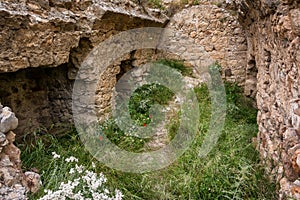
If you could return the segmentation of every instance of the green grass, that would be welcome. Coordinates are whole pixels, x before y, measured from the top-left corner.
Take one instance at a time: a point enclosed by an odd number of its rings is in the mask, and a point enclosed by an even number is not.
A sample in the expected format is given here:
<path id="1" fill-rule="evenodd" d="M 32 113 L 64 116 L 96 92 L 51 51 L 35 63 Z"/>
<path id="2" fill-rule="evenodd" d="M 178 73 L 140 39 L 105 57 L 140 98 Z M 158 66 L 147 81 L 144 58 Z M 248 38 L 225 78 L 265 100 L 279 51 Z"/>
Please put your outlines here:
<path id="1" fill-rule="evenodd" d="M 136 125 L 141 126 L 146 126 L 152 122 L 152 115 L 150 112 L 150 108 L 155 104 L 165 105 L 174 97 L 174 93 L 163 85 L 155 84 L 147 84 L 140 87 L 134 91 L 129 101 L 128 107 L 131 118 Z M 135 152 L 141 152 L 146 150 L 144 147 L 146 143 L 151 140 L 148 138 L 141 138 L 130 136 L 131 134 L 123 131 L 117 126 L 116 122 L 112 119 L 108 119 L 103 123 L 101 125 L 103 131 L 107 138 L 119 147 L 125 150 Z"/>
<path id="2" fill-rule="evenodd" d="M 124 199 L 132 200 L 147 199 L 192 199 L 197 200 L 202 199 L 206 200 L 215 199 L 251 199 L 264 200 L 277 199 L 275 184 L 270 183 L 263 173 L 263 167 L 259 163 L 259 155 L 256 151 L 251 142 L 252 138 L 256 137 L 257 127 L 255 120 L 256 116 L 256 111 L 242 94 L 240 89 L 237 85 L 226 83 L 227 103 L 228 101 L 226 123 L 224 129 L 216 147 L 204 158 L 199 158 L 198 153 L 200 146 L 209 126 L 210 114 L 210 103 L 209 92 L 206 86 L 202 85 L 195 89 L 196 94 L 199 101 L 200 115 L 200 123 L 197 135 L 191 146 L 176 162 L 164 169 L 158 171 L 141 174 L 126 173 L 111 169 L 98 162 L 86 151 L 75 130 L 71 130 L 61 137 L 56 137 L 46 133 L 40 134 L 36 132 L 35 141 L 31 141 L 30 144 L 18 144 L 22 151 L 23 169 L 29 169 L 33 167 L 37 168 L 40 172 L 44 186 L 39 193 L 30 196 L 30 199 L 38 199 L 43 193 L 43 189 L 53 189 L 57 188 L 59 183 L 66 180 L 66 175 L 70 167 L 67 163 L 58 160 L 54 165 L 51 153 L 54 151 L 64 157 L 74 156 L 78 158 L 80 163 L 90 167 L 93 160 L 97 165 L 97 171 L 105 174 L 108 180 L 108 188 L 112 191 L 116 188 L 120 189 L 124 195 Z M 129 150 L 135 150 L 143 146 L 143 142 L 138 142 L 136 137 L 136 140 L 128 140 L 125 146 Z M 179 122 L 175 120 L 170 126 L 172 130 L 171 135 L 173 138 Z M 108 129 L 107 134 L 118 132 L 115 125 L 111 125 Z M 110 138 L 116 143 L 120 143 L 120 139 Z M 122 135 L 121 139 L 124 140 L 129 136 Z"/>
<path id="3" fill-rule="evenodd" d="M 148 2 L 150 7 L 155 8 L 162 10 L 166 10 L 165 9 L 164 5 L 163 5 L 161 0 L 149 0 Z"/>
<path id="4" fill-rule="evenodd" d="M 174 69 L 178 71 L 184 76 L 192 76 L 193 74 L 192 68 L 188 67 L 185 66 L 183 61 L 178 60 L 162 59 L 160 60 L 158 60 L 157 63 L 165 65 Z"/>
<path id="5" fill-rule="evenodd" d="M 164 86 L 163 85 L 155 84 L 147 84 L 140 87 L 134 91 L 130 99 L 129 104 L 129 110 L 131 118 L 135 121 L 135 123 L 141 126 L 144 124 L 149 124 L 151 121 L 150 113 L 149 113 L 151 106 L 155 104 L 166 105 L 172 98 L 175 94 L 170 90 Z"/>
<path id="6" fill-rule="evenodd" d="M 103 132 L 110 141 L 122 149 L 126 150 L 127 151 L 137 152 L 141 152 L 144 150 L 144 146 L 149 140 L 149 139 L 134 137 L 135 136 L 130 136 L 122 131 L 112 119 L 108 119 L 103 125 L 102 123 L 103 131 Z"/>

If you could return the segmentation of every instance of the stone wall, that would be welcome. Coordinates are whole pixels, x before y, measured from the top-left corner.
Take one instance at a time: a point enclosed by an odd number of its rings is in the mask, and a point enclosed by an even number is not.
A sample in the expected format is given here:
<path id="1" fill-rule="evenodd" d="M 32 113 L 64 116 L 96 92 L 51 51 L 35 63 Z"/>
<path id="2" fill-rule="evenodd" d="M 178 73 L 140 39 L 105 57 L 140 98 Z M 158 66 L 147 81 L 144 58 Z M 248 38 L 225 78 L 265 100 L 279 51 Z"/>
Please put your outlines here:
<path id="1" fill-rule="evenodd" d="M 112 105 L 112 100 L 113 92 L 118 80 L 126 73 L 134 68 L 139 67 L 147 63 L 157 61 L 161 59 L 171 59 L 180 60 L 180 56 L 159 50 L 155 49 L 138 49 L 140 50 L 135 50 L 125 55 L 120 59 L 110 66 L 103 73 L 101 76 L 101 81 L 97 84 L 96 98 L 95 100 L 97 116 L 101 122 L 111 117 Z"/>
<path id="2" fill-rule="evenodd" d="M 15 199 L 21 200 L 26 199 L 26 192 L 36 192 L 39 187 L 39 175 L 33 172 L 21 172 L 20 150 L 13 143 L 16 136 L 11 130 L 15 129 L 18 138 L 39 128 L 47 128 L 54 124 L 70 124 L 72 120 L 71 108 L 72 88 L 76 73 L 82 61 L 92 48 L 112 35 L 129 29 L 150 26 L 158 27 L 163 26 L 167 18 L 150 9 L 146 13 L 141 7 L 130 1 L 120 1 L 116 2 L 104 1 L 97 3 L 93 1 L 53 0 L 41 0 L 37 1 L 29 0 L 5 0 L 0 2 L 0 43 L 1 47 L 0 58 L 0 98 L 1 102 L 13 108 L 20 120 L 18 120 L 8 107 L 3 107 L 0 103 L 0 195 L 2 199 Z"/>
<path id="3" fill-rule="evenodd" d="M 235 13 L 226 10 L 213 4 L 208 4 L 208 2 L 202 2 L 203 4 L 186 8 L 174 15 L 167 27 L 174 29 L 194 39 L 195 43 L 200 46 L 203 46 L 210 57 L 218 62 L 222 69 L 222 77 L 228 81 L 235 82 L 242 86 L 245 86 L 246 76 L 246 69 L 247 43 L 244 31 L 238 22 Z M 250 90 L 249 92 L 246 86 L 247 95 L 250 95 Z"/>
<path id="4" fill-rule="evenodd" d="M 145 13 L 141 6 L 135 4 L 131 1 L 120 1 L 116 2 L 104 1 L 97 3 L 91 0 L 79 1 L 43 0 L 39 1 L 23 0 L 19 1 L 11 0 L 0 1 L 0 42 L 1 46 L 0 57 L 0 100 L 11 107 L 17 114 L 20 124 L 15 131 L 19 137 L 38 128 L 46 128 L 55 124 L 69 124 L 72 120 L 71 107 L 72 87 L 78 68 L 88 53 L 98 44 L 113 35 L 129 29 L 149 26 L 154 27 L 162 27 L 166 22 L 167 18 L 155 11 L 150 9 Z"/>
<path id="5" fill-rule="evenodd" d="M 300 200 L 300 137 L 300 94 L 299 90 L 300 50 L 300 0 L 226 0 L 226 4 L 221 0 L 214 4 L 204 1 L 205 5 L 201 5 L 185 8 L 175 15 L 167 27 L 174 29 L 193 39 L 196 45 L 203 46 L 210 56 L 219 62 L 222 68 L 222 77 L 230 81 L 234 81 L 245 87 L 245 94 L 257 98 L 259 131 L 258 136 L 258 148 L 268 173 L 280 184 L 280 199 L 285 199 L 290 196 Z M 132 1 L 111 1 L 107 0 L 96 3 L 91 0 L 82 1 L 64 0 L 2 0 L 0 4 L 0 102 L 13 108 L 19 118 L 19 126 L 14 132 L 23 134 L 42 126 L 46 127 L 58 123 L 68 123 L 72 121 L 71 110 L 71 92 L 76 73 L 81 63 L 92 48 L 112 35 L 133 28 L 150 26 L 163 27 L 169 20 L 156 10 L 146 9 Z M 24 194 L 26 184 L 22 178 L 10 178 L 21 173 L 19 169 L 19 152 L 13 144 L 15 134 L 9 130 L 16 128 L 16 125 L 3 129 L 6 118 L 13 115 L 9 108 L 0 107 L 0 174 L 5 183 L 0 188 L 1 195 L 10 195 L 10 191 L 20 191 Z M 104 75 L 97 94 L 100 100 L 95 100 L 99 108 L 99 116 L 110 112 L 111 90 L 120 76 L 130 69 L 146 62 L 150 58 L 155 60 L 164 55 L 152 50 L 132 52 L 108 68 Z M 13 155 L 7 153 L 14 150 Z M 3 193 L 2 188 L 8 188 Z"/>
<path id="6" fill-rule="evenodd" d="M 66 65 L 54 68 L 32 68 L 20 70 L 16 72 L 0 74 L 0 99 L 3 104 L 8 105 L 13 109 L 17 111 L 17 116 L 19 120 L 19 125 L 16 131 L 17 135 L 17 139 L 22 137 L 25 134 L 34 131 L 38 128 L 42 129 L 47 128 L 54 124 L 68 123 L 72 122 L 71 108 L 72 96 L 72 81 L 68 79 L 68 69 Z"/>
<path id="7" fill-rule="evenodd" d="M 84 1 L 63 1 L 59 0 L 25 1 L 6 0 L 0 2 L 0 21 L 1 29 L 0 40 L 1 44 L 0 61 L 0 98 L 3 103 L 12 107 L 18 115 L 20 124 L 16 132 L 24 134 L 38 128 L 48 127 L 54 124 L 68 123 L 72 121 L 71 110 L 71 95 L 72 85 L 81 63 L 91 50 L 98 44 L 113 35 L 132 28 L 151 26 L 164 26 L 169 20 L 157 10 L 148 8 L 145 10 L 141 5 L 137 5 L 132 1 L 125 0 L 121 1 L 101 1 L 101 3 L 94 3 L 90 0 Z M 245 58 L 246 42 L 243 31 L 232 13 L 218 7 L 216 1 L 213 6 L 206 1 L 201 1 L 201 5 L 184 9 L 175 15 L 167 27 L 176 30 L 193 39 L 197 45 L 204 47 L 211 57 L 219 62 L 222 67 L 223 77 L 228 80 L 237 82 L 241 85 L 245 86 L 246 68 Z M 111 91 L 122 71 L 130 65 L 136 67 L 150 60 L 156 60 L 160 58 L 174 58 L 174 56 L 151 50 L 136 51 L 124 56 L 124 60 L 116 63 L 105 72 L 97 94 L 98 116 L 102 118 L 108 118 L 110 111 Z M 249 95 L 254 90 L 250 89 Z"/>
<path id="8" fill-rule="evenodd" d="M 239 20 L 243 25 L 247 33 L 248 46 L 247 65 L 247 71 L 257 71 L 257 105 L 259 110 L 257 119 L 259 125 L 258 142 L 258 146 L 263 163 L 267 166 L 267 173 L 273 177 L 280 185 L 280 199 L 286 199 L 291 196 L 296 199 L 300 199 L 300 139 L 300 90 L 299 86 L 300 80 L 300 0 L 278 0 L 274 1 L 262 0 L 242 0 L 233 2 L 233 9 L 238 10 L 239 14 Z"/>
<path id="9" fill-rule="evenodd" d="M 235 82 L 244 87 L 246 95 L 253 97 L 256 93 L 256 83 L 245 79 L 251 76 L 256 77 L 256 73 L 251 71 L 250 73 L 246 70 L 247 64 L 246 55 L 247 57 L 247 40 L 243 29 L 237 20 L 237 14 L 233 12 L 225 10 L 224 8 L 218 7 L 216 1 L 214 4 L 210 4 L 206 1 L 202 1 L 201 5 L 193 6 L 186 5 L 188 6 L 180 10 L 172 17 L 166 28 L 174 30 L 182 35 L 190 38 L 194 43 L 200 47 L 204 47 L 204 53 L 209 55 L 213 59 L 217 61 L 221 66 L 223 79 L 228 81 Z M 183 59 L 178 55 L 168 54 L 168 52 L 157 51 L 147 49 L 149 50 L 139 50 L 125 56 L 122 62 L 117 63 L 108 70 L 103 76 L 102 81 L 98 87 L 99 87 L 98 97 L 96 102 L 98 105 L 98 115 L 102 120 L 110 116 L 111 104 L 112 90 L 118 79 L 118 74 L 123 74 L 134 67 L 137 67 L 150 61 L 154 61 L 162 58 L 169 59 Z M 181 47 L 185 45 L 185 41 L 178 39 L 177 47 Z M 164 6 L 169 7 L 173 4 L 169 3 Z"/>

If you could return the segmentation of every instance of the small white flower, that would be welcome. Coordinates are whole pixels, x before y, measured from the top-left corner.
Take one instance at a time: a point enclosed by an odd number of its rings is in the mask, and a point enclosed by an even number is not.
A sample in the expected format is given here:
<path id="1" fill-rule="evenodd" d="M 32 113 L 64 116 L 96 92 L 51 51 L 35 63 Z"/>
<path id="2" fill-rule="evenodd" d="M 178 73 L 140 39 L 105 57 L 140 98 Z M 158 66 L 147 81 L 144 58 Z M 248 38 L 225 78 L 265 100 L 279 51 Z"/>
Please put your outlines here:
<path id="1" fill-rule="evenodd" d="M 105 187 L 105 183 L 107 180 L 103 173 L 98 174 L 92 171 L 86 170 L 85 166 L 76 164 L 74 168 L 71 168 L 69 172 L 70 174 L 74 174 L 72 179 L 65 182 L 61 182 L 57 190 L 55 191 L 44 189 L 45 195 L 38 200 L 64 200 L 68 199 L 81 200 L 122 200 L 123 195 L 120 191 L 116 189 L 114 195 Z M 66 162 L 77 162 L 78 160 L 74 157 L 70 157 L 69 159 L 65 159 Z M 55 158 L 61 157 L 54 152 L 52 153 Z M 92 166 L 95 167 L 95 163 L 92 163 Z"/>
<path id="2" fill-rule="evenodd" d="M 79 167 L 76 163 L 75 168 L 78 173 L 82 173 L 84 168 L 82 165 L 79 165 Z"/>
<path id="3" fill-rule="evenodd" d="M 96 166 L 94 162 L 92 162 L 92 168 L 95 168 Z"/>
<path id="4" fill-rule="evenodd" d="M 55 159 L 59 159 L 61 156 L 56 153 L 57 152 L 52 152 L 53 158 Z"/>
<path id="5" fill-rule="evenodd" d="M 116 193 L 115 200 L 122 200 L 123 195 L 122 192 L 116 189 L 115 191 Z"/>
<path id="6" fill-rule="evenodd" d="M 80 191 L 73 196 L 74 199 L 83 200 L 84 198 L 82 195 L 81 191 Z"/>
<path id="7" fill-rule="evenodd" d="M 71 168 L 69 172 L 70 174 L 74 174 L 75 172 L 74 168 Z"/>
<path id="8" fill-rule="evenodd" d="M 70 157 L 65 159 L 65 161 L 69 163 L 70 162 L 78 162 L 78 159 L 72 156 Z"/>

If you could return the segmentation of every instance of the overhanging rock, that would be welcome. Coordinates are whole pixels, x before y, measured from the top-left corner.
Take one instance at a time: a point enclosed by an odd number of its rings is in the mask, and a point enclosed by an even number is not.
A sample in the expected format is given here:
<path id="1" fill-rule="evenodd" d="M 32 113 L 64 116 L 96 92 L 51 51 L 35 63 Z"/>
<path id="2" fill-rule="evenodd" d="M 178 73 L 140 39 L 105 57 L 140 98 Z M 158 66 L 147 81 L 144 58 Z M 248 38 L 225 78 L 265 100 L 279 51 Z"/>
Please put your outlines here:
<path id="1" fill-rule="evenodd" d="M 141 7 L 130 1 L 118 1 L 119 3 L 111 3 L 108 1 L 64 1 L 60 0 L 22 1 L 5 0 L 0 2 L 0 24 L 1 28 L 0 35 L 1 52 L 0 53 L 0 72 L 14 72 L 20 69 L 31 67 L 38 67 L 42 66 L 55 67 L 69 62 L 70 54 L 71 50 L 78 47 L 82 38 L 90 41 L 90 48 L 115 33 L 133 28 L 150 26 L 161 27 L 167 21 L 166 17 L 158 12 L 155 13 L 150 10 L 146 14 Z"/>

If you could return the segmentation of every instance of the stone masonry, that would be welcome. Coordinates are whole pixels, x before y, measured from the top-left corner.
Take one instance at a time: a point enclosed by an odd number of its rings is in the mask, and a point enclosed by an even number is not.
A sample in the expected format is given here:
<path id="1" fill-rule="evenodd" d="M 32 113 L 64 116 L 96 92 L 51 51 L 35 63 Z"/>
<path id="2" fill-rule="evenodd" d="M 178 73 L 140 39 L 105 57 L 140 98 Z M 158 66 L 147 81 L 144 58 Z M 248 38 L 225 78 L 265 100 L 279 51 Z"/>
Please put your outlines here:
<path id="1" fill-rule="evenodd" d="M 210 3 L 184 8 L 173 17 L 167 27 L 174 29 L 192 39 L 196 45 L 203 47 L 210 57 L 218 61 L 221 66 L 223 78 L 244 85 L 246 95 L 256 98 L 259 111 L 257 119 L 259 125 L 258 146 L 263 162 L 267 167 L 266 171 L 280 186 L 280 199 L 296 198 L 300 200 L 300 145 L 299 141 L 300 129 L 300 94 L 299 90 L 300 48 L 300 0 L 221 0 L 216 4 Z M 121 0 L 95 2 L 91 0 L 2 0 L 0 4 L 0 101 L 14 110 L 19 118 L 19 125 L 15 132 L 20 135 L 40 127 L 72 122 L 71 104 L 72 88 L 77 71 L 84 59 L 95 46 L 113 35 L 129 29 L 143 27 L 165 27 L 168 21 L 167 17 L 157 10 L 144 8 L 133 1 Z M 26 181 L 19 168 L 19 150 L 13 145 L 14 133 L 10 131 L 18 126 L 18 122 L 9 108 L 0 106 L 0 156 L 1 194 L 6 195 L 19 196 L 21 200 L 26 190 L 36 190 L 26 187 Z M 96 100 L 100 115 L 109 112 L 111 91 L 119 77 L 130 69 L 146 62 L 148 58 L 158 59 L 156 50 L 131 52 L 108 68 L 104 75 L 97 94 L 100 100 Z M 6 119 L 11 119 L 11 125 L 6 124 Z M 31 174 L 30 180 L 38 175 Z"/>
<path id="2" fill-rule="evenodd" d="M 71 103 L 72 99 L 72 87 L 77 71 L 85 57 L 91 50 L 95 46 L 112 35 L 125 30 L 142 27 L 161 27 L 168 19 L 150 8 L 146 14 L 140 6 L 130 1 L 120 1 L 116 2 L 104 1 L 96 3 L 91 0 L 79 1 L 49 0 L 32 1 L 24 0 L 18 1 L 6 0 L 0 2 L 0 44 L 1 48 L 0 57 L 0 99 L 4 105 L 8 105 L 16 112 L 19 118 L 19 126 L 16 130 L 18 137 L 41 128 L 46 128 L 52 125 L 72 123 Z"/>
<path id="3" fill-rule="evenodd" d="M 174 15 L 167 27 L 174 29 L 194 39 L 195 43 L 200 46 L 203 46 L 205 50 L 209 55 L 209 56 L 220 64 L 222 71 L 222 77 L 229 81 L 239 83 L 239 85 L 244 86 L 246 79 L 246 67 L 247 43 L 244 31 L 237 20 L 237 16 L 231 12 L 212 4 L 204 4 L 186 8 Z M 250 91 L 248 92 L 250 96 Z"/>
<path id="4" fill-rule="evenodd" d="M 299 86 L 300 80 L 300 0 L 277 0 L 273 1 L 263 0 L 240 0 L 242 1 L 232 1 L 233 9 L 238 11 L 239 15 L 239 20 L 246 31 L 248 44 L 247 67 L 247 72 L 257 71 L 257 105 L 259 110 L 257 119 L 259 127 L 258 140 L 258 148 L 260 152 L 263 163 L 267 166 L 267 173 L 273 177 L 280 185 L 280 195 L 279 199 L 300 199 L 300 139 L 300 90 Z M 250 76 L 254 78 L 253 82 L 256 82 L 256 77 Z"/>

